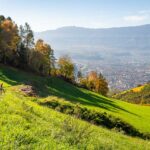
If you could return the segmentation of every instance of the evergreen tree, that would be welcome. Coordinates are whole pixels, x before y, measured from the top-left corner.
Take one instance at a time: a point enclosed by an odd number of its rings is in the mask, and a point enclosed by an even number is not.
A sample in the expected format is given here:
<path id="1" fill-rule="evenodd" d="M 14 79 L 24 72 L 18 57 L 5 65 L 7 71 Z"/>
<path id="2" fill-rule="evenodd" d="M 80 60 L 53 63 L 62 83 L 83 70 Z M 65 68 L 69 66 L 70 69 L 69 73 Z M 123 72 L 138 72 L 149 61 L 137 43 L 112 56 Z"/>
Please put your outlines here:
<path id="1" fill-rule="evenodd" d="M 31 56 L 29 56 L 34 46 L 34 37 L 33 32 L 30 27 L 28 23 L 24 23 L 26 24 L 24 26 L 20 26 L 20 40 L 21 38 L 18 49 L 18 53 L 20 58 L 20 62 L 22 67 L 28 66 L 29 62 L 29 57 Z"/>

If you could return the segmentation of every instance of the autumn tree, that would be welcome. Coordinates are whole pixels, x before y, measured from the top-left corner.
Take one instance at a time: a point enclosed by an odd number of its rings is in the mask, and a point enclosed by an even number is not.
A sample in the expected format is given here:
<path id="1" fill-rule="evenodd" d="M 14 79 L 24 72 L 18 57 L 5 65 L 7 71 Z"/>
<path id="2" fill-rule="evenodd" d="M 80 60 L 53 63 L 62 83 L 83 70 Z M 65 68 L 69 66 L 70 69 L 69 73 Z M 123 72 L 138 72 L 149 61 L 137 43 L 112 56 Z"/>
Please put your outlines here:
<path id="1" fill-rule="evenodd" d="M 100 73 L 98 76 L 98 82 L 97 80 L 98 83 L 96 85 L 96 92 L 106 96 L 109 90 L 108 83 L 104 76 Z"/>
<path id="2" fill-rule="evenodd" d="M 86 77 L 82 77 L 80 80 L 80 84 L 81 86 L 86 88 L 90 90 L 106 96 L 109 90 L 107 81 L 106 80 L 104 77 L 101 73 L 99 74 L 95 71 L 91 71 Z"/>
<path id="3" fill-rule="evenodd" d="M 59 73 L 59 74 L 65 78 L 73 81 L 74 79 L 74 65 L 70 57 L 66 55 L 61 57 L 60 57 L 58 61 Z"/>
<path id="4" fill-rule="evenodd" d="M 5 64 L 10 64 L 17 65 L 18 63 L 17 48 L 19 40 L 20 40 L 18 32 L 18 28 L 16 24 L 10 19 L 12 18 L 5 19 L 5 18 L 1 16 L 0 19 L 0 40 L 1 38 L 0 43 L 0 61 Z"/>
<path id="5" fill-rule="evenodd" d="M 53 51 L 50 46 L 51 45 L 49 45 L 45 43 L 44 42 L 44 41 L 40 39 L 36 42 L 35 47 L 35 48 L 32 52 L 31 50 L 30 58 L 30 62 L 29 60 L 30 64 L 31 68 L 32 68 L 36 71 L 43 75 L 48 75 L 49 73 L 49 76 L 51 72 L 51 68 L 54 67 L 54 58 L 55 60 Z"/>
<path id="6" fill-rule="evenodd" d="M 91 90 L 96 91 L 96 85 L 98 78 L 97 72 L 93 71 L 92 71 L 88 74 L 87 79 L 87 87 Z"/>
<path id="7" fill-rule="evenodd" d="M 3 40 L 2 36 L 3 38 L 2 33 L 2 29 L 1 24 L 5 19 L 6 18 L 2 15 L 0 15 L 0 63 L 2 60 L 3 54 L 2 47 L 3 49 L 2 44 Z"/>
<path id="8" fill-rule="evenodd" d="M 88 74 L 87 81 L 87 85 L 89 89 L 96 92 L 106 96 L 108 92 L 109 88 L 108 89 L 108 84 L 106 80 L 102 74 L 100 73 L 101 74 L 96 73 L 98 72 L 92 71 Z"/>
<path id="9" fill-rule="evenodd" d="M 20 26 L 19 31 L 17 25 L 14 23 L 10 17 L 6 18 L 4 16 L 0 16 L 0 62 L 6 64 L 14 65 L 25 69 L 31 69 L 43 75 L 49 75 L 51 74 L 51 70 L 55 67 L 55 61 L 54 52 L 48 44 L 44 43 L 44 41 L 40 39 L 34 45 L 34 36 L 30 26 L 26 22 L 24 26 Z"/>

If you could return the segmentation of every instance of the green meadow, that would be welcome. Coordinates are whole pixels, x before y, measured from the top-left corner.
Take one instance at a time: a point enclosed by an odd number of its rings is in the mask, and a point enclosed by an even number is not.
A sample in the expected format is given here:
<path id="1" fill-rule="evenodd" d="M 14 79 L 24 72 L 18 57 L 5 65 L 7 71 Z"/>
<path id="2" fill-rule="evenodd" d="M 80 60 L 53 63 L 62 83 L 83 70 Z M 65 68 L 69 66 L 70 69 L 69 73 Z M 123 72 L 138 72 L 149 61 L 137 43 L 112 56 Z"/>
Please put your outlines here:
<path id="1" fill-rule="evenodd" d="M 0 95 L 0 149 L 66 149 L 70 150 L 75 149 L 87 149 L 91 150 L 94 149 L 98 150 L 100 149 L 109 150 L 113 149 L 126 150 L 126 149 L 133 150 L 148 150 L 150 146 L 150 141 L 141 139 L 137 137 L 131 137 L 117 131 L 113 130 L 109 130 L 105 128 L 100 126 L 96 126 L 84 121 L 65 114 L 61 113 L 49 108 L 42 106 L 37 103 L 39 101 L 43 101 L 46 99 L 56 99 L 64 101 L 68 101 L 74 104 L 80 104 L 81 107 L 85 107 L 91 110 L 98 112 L 106 112 L 111 115 L 120 119 L 130 124 L 138 130 L 143 133 L 150 133 L 150 106 L 143 106 L 132 104 L 114 99 L 107 98 L 100 95 L 84 89 L 76 87 L 60 79 L 51 77 L 43 77 L 15 69 L 13 68 L 0 65 L 0 83 L 4 83 L 5 93 Z M 37 97 L 31 97 L 26 95 L 20 91 L 20 87 L 24 86 L 27 85 L 32 85 L 36 88 L 37 92 Z"/>

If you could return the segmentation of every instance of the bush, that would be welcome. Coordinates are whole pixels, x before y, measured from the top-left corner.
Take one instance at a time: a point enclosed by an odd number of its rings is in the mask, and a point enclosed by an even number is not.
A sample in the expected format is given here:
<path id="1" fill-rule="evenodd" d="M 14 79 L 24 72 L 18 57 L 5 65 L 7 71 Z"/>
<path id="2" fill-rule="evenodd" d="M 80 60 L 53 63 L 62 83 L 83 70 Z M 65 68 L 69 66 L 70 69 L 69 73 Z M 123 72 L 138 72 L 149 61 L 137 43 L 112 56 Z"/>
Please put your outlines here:
<path id="1" fill-rule="evenodd" d="M 150 135 L 141 133 L 136 129 L 134 127 L 118 118 L 116 118 L 113 116 L 109 115 L 105 112 L 98 112 L 90 110 L 86 108 L 82 107 L 78 104 L 77 105 L 66 102 L 67 103 L 60 102 L 56 100 L 53 100 L 49 101 L 39 102 L 40 105 L 43 105 L 54 109 L 60 112 L 67 114 L 72 115 L 76 117 L 89 122 L 96 125 L 101 125 L 110 129 L 114 129 L 116 130 L 124 133 L 131 136 L 136 136 L 140 137 L 144 139 L 150 139 Z"/>

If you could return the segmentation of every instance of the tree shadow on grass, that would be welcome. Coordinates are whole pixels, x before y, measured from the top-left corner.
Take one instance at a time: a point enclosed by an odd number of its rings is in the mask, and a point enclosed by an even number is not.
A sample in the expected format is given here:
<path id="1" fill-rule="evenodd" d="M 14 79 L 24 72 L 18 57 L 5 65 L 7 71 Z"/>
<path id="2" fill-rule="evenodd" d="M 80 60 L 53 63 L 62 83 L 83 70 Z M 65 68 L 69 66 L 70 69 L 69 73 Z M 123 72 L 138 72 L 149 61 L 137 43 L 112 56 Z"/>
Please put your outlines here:
<path id="1" fill-rule="evenodd" d="M 124 111 L 133 115 L 139 116 L 138 115 L 127 110 L 121 107 L 114 103 L 116 102 L 112 100 L 108 100 L 106 97 L 100 96 L 99 95 L 89 91 L 83 89 L 79 89 L 79 88 L 72 85 L 68 83 L 62 83 L 65 82 L 58 79 L 60 83 L 60 85 L 59 87 L 54 84 L 55 82 L 56 81 L 52 81 L 50 86 L 46 87 L 50 90 L 47 91 L 51 91 L 51 94 L 61 98 L 63 98 L 68 101 L 72 101 L 74 103 L 78 103 L 89 106 L 93 106 L 97 108 L 100 108 L 98 107 L 114 112 L 120 111 Z M 54 80 L 56 80 L 55 78 Z"/>
<path id="2" fill-rule="evenodd" d="M 43 77 L 37 76 L 31 73 L 32 74 L 24 72 L 23 72 L 19 70 L 11 68 L 8 68 L 10 69 L 4 67 L 1 69 L 0 76 L 0 80 L 1 80 L 13 86 L 23 84 L 28 84 L 32 85 L 36 88 L 39 97 L 46 97 L 52 95 L 62 98 L 68 101 L 70 101 L 74 103 L 79 103 L 88 106 L 93 106 L 97 108 L 101 108 L 114 112 L 121 111 L 119 110 L 124 111 L 133 115 L 139 116 L 115 104 L 115 101 L 111 100 L 107 100 L 107 98 L 103 97 L 89 91 L 83 89 L 79 89 L 79 88 L 74 86 L 71 84 L 57 78 Z"/>
<path id="3" fill-rule="evenodd" d="M 20 72 L 16 70 L 18 69 L 14 69 L 11 67 L 5 67 L 0 65 L 0 80 L 3 81 L 12 86 L 18 85 L 24 82 L 24 80 L 25 80 L 21 74 L 22 73 L 18 73 Z"/>

